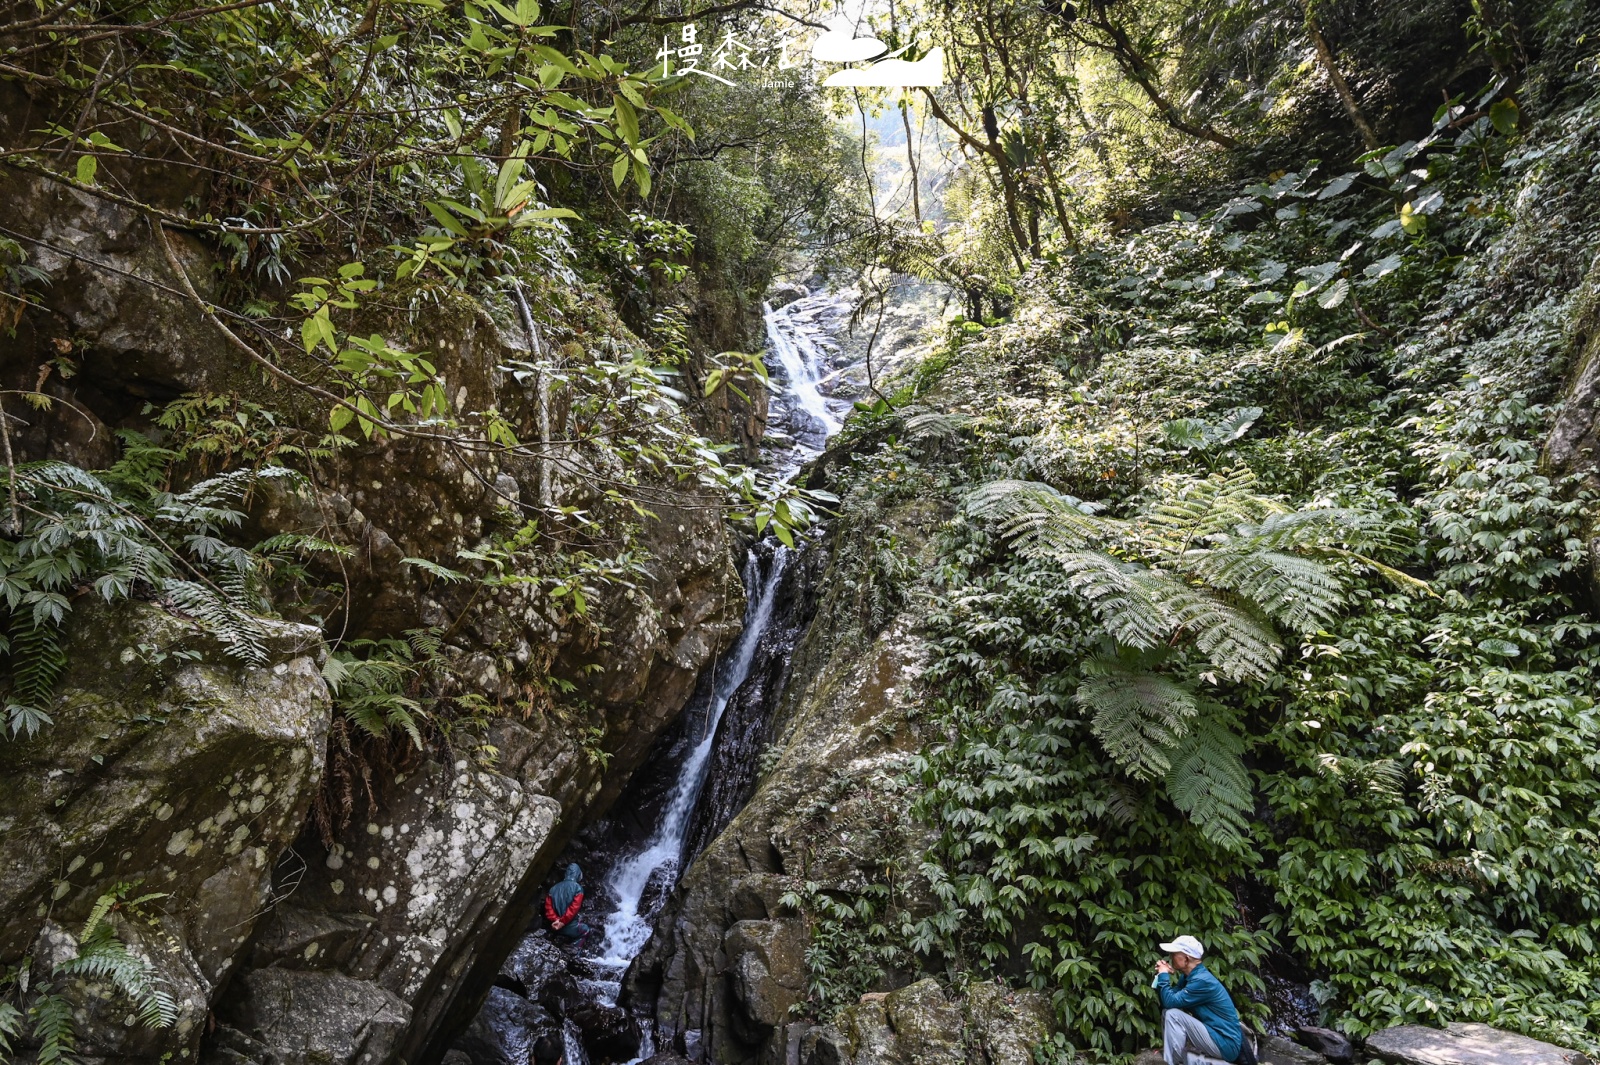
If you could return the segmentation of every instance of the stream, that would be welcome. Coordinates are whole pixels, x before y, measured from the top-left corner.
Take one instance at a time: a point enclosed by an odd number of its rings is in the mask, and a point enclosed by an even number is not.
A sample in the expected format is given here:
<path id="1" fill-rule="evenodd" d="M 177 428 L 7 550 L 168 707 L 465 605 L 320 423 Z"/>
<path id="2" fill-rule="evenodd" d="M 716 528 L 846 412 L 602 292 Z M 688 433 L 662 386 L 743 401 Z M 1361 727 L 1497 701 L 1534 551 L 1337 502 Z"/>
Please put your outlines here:
<path id="1" fill-rule="evenodd" d="M 456 1045 L 474 1065 L 523 1065 L 527 1048 L 541 1032 L 560 1031 L 568 1065 L 642 1062 L 655 1051 L 649 1019 L 630 1016 L 620 994 L 628 968 L 650 940 L 656 918 L 695 850 L 738 811 L 701 799 L 714 773 L 749 773 L 751 724 L 747 713 L 729 729 L 723 714 L 747 684 L 766 689 L 744 699 L 770 714 L 777 681 L 760 673 L 784 669 L 797 632 L 773 633 L 787 618 L 785 576 L 797 554 L 769 537 L 752 545 L 741 570 L 747 600 L 743 629 L 733 648 L 713 661 L 676 728 L 664 736 L 608 818 L 586 832 L 552 867 L 559 871 L 570 859 L 584 866 L 584 919 L 595 928 L 582 948 L 557 947 L 540 922 L 522 938 L 475 1023 Z M 788 480 L 841 428 L 848 401 L 828 395 L 849 364 L 833 336 L 849 318 L 849 301 L 826 290 L 805 294 L 778 307 L 763 304 L 767 361 L 773 377 L 762 459 L 770 474 Z"/>

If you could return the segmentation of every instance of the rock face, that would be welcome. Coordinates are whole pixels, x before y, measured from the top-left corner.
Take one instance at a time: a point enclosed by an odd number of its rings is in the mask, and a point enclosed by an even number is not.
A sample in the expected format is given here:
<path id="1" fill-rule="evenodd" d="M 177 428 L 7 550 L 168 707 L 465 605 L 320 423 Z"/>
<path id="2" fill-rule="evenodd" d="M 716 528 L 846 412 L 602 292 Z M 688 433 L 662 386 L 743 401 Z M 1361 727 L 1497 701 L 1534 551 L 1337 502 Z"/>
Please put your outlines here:
<path id="1" fill-rule="evenodd" d="M 1544 1042 L 1477 1023 L 1449 1023 L 1443 1030 L 1417 1025 L 1404 1025 L 1377 1032 L 1365 1040 L 1367 1054 L 1402 1065 L 1589 1065 L 1586 1055 Z"/>
<path id="2" fill-rule="evenodd" d="M 925 979 L 894 992 L 870 994 L 843 1012 L 836 1025 L 812 1028 L 799 1038 L 801 1065 L 1033 1065 L 1033 1048 L 1049 1036 L 1051 1014 L 1044 995 L 1034 992 L 1013 992 L 990 982 L 971 986 L 964 1000 L 949 997 L 935 980 Z"/>
<path id="3" fill-rule="evenodd" d="M 685 703 L 703 666 L 738 635 L 744 597 L 719 512 L 703 489 L 673 482 L 652 486 L 649 519 L 628 530 L 648 571 L 633 582 L 599 588 L 581 619 L 533 583 L 485 589 L 437 581 L 402 558 L 455 562 L 457 550 L 481 547 L 523 502 L 594 507 L 580 474 L 594 457 L 559 447 L 559 458 L 495 458 L 407 439 L 361 442 L 316 469 L 315 488 L 295 494 L 267 485 L 252 497 L 245 535 L 311 534 L 349 548 L 347 560 L 311 559 L 301 610 L 339 637 L 381 637 L 431 627 L 445 634 L 440 672 L 486 723 L 458 733 L 447 753 L 403 754 L 352 747 L 339 756 L 354 815 L 329 844 L 307 817 L 330 739 L 329 697 L 318 671 L 322 633 L 306 625 L 269 625 L 275 644 L 267 667 L 238 670 L 211 656 L 190 665 L 170 653 L 194 642 L 192 630 L 151 607 L 75 630 L 72 672 L 46 743 L 0 744 L 0 969 L 33 948 L 36 959 L 63 955 L 94 898 L 119 878 L 168 895 L 160 930 L 178 945 L 156 962 L 182 1001 L 179 1029 L 157 1034 L 85 1013 L 84 1050 L 138 1060 L 348 1064 L 437 1058 L 489 993 L 504 956 L 530 922 L 548 864 L 586 817 L 602 813 Z M 115 429 L 152 430 L 147 408 L 190 393 L 228 396 L 278 413 L 280 423 L 326 424 L 303 396 L 270 386 L 181 295 L 181 285 L 142 216 L 11 172 L 0 177 L 13 226 L 48 241 L 32 262 L 49 276 L 43 313 L 23 315 L 15 342 L 0 347 L 0 379 L 7 388 L 34 389 L 45 360 L 73 351 L 77 375 L 48 374 L 40 387 L 59 401 L 16 439 L 19 461 L 52 458 L 102 468 L 114 458 Z M 372 322 L 395 340 L 432 352 L 459 411 L 500 410 L 525 437 L 539 430 L 539 393 L 496 367 L 534 355 L 513 311 L 455 299 L 409 321 Z M 601 294 L 553 288 L 532 294 L 545 326 L 539 350 L 573 364 L 596 345 L 633 342 Z M 185 271 L 205 296 L 216 264 L 201 243 L 170 236 Z M 758 432 L 759 410 L 688 412 L 705 424 Z M 570 396 L 548 400 L 552 436 L 566 434 Z M 130 924 L 123 938 L 145 951 L 144 934 Z"/>
<path id="4" fill-rule="evenodd" d="M 1337 1063 L 1345 1063 L 1354 1060 L 1355 1050 L 1349 1039 L 1342 1034 L 1331 1029 L 1313 1026 L 1300 1026 L 1295 1029 L 1295 1038 L 1303 1045 L 1325 1056 L 1330 1060 Z"/>
<path id="5" fill-rule="evenodd" d="M 72 987 L 80 1025 L 101 1053 L 153 1059 L 168 1051 L 191 1061 L 200 1043 L 208 1005 L 230 974 L 260 915 L 272 904 L 272 869 L 299 830 L 320 778 L 330 701 L 318 667 L 322 637 L 311 627 L 269 622 L 265 665 L 241 667 L 200 636 L 192 625 L 148 604 L 124 603 L 112 609 L 85 599 L 70 617 L 67 672 L 51 710 L 55 722 L 32 739 L 0 743 L 0 966 L 32 953 L 38 980 L 48 979 L 51 966 L 77 954 L 74 937 L 97 898 L 120 882 L 137 884 L 134 894 L 160 893 L 147 919 L 117 917 L 119 937 L 151 962 L 180 1006 L 176 1028 L 158 1032 L 121 1023 L 127 1003 L 97 998 L 96 988 Z"/>
<path id="6" fill-rule="evenodd" d="M 1257 1056 L 1262 1065 L 1323 1065 L 1328 1059 L 1318 1052 L 1279 1036 L 1268 1035 L 1259 1038 Z"/>

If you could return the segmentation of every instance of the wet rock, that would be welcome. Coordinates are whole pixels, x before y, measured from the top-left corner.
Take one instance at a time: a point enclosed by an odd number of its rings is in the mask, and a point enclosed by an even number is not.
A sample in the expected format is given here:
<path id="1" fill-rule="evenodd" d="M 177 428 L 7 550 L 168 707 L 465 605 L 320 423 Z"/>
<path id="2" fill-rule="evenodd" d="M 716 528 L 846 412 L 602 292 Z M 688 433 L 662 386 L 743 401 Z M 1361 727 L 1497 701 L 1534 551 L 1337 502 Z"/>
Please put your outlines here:
<path id="1" fill-rule="evenodd" d="M 200 1041 L 206 1008 L 268 901 L 271 867 L 302 822 L 320 773 L 330 702 L 317 664 L 323 646 L 316 629 L 264 621 L 266 665 L 244 667 L 187 622 L 146 603 L 103 604 L 84 596 L 68 621 L 67 670 L 50 710 L 55 722 L 34 737 L 0 742 L 0 967 L 31 953 L 43 979 L 50 965 L 76 955 L 74 937 L 97 898 L 120 882 L 140 884 L 137 894 L 165 895 L 143 906 L 146 918 L 116 916 L 116 930 L 132 951 L 150 961 L 180 1008 L 176 1027 L 158 1031 L 123 1024 L 127 1003 L 98 985 L 69 981 L 67 992 L 85 1021 L 80 1027 L 85 1052 L 133 1057 L 192 1056 Z M 48 922 L 40 899 L 53 899 Z"/>
<path id="2" fill-rule="evenodd" d="M 778 282 L 769 287 L 766 294 L 766 300 L 775 309 L 785 306 L 810 295 L 810 291 L 802 284 L 786 282 Z"/>
<path id="3" fill-rule="evenodd" d="M 1441 1030 L 1418 1025 L 1398 1026 L 1372 1034 L 1365 1041 L 1366 1053 L 1400 1065 L 1589 1065 L 1586 1055 L 1548 1043 L 1481 1024 L 1453 1022 Z"/>
<path id="4" fill-rule="evenodd" d="M 571 954 L 553 943 L 540 931 L 525 936 L 500 969 L 500 974 L 517 982 L 525 989 L 524 997 L 543 1004 L 545 1008 L 559 1014 L 567 1003 L 581 1001 L 581 994 L 571 967 Z"/>
<path id="5" fill-rule="evenodd" d="M 233 1041 L 217 1058 L 260 1065 L 338 1065 L 386 1061 L 393 1053 L 410 1019 L 410 1009 L 403 1000 L 369 982 L 331 973 L 265 969 L 244 974 L 245 994 L 233 1000 L 236 1012 L 230 1019 Z"/>
<path id="6" fill-rule="evenodd" d="M 560 1025 L 544 1008 L 509 990 L 496 987 L 491 990 L 482 1009 L 467 1030 L 457 1039 L 454 1049 L 465 1054 L 473 1065 L 528 1065 L 533 1044 L 540 1036 L 548 1034 L 559 1035 Z"/>
<path id="7" fill-rule="evenodd" d="M 679 1055 L 671 1053 L 655 1054 L 643 1060 L 642 1065 L 695 1065 L 690 1060 Z"/>
<path id="8" fill-rule="evenodd" d="M 851 1007 L 852 1019 L 827 1028 L 790 1013 L 789 1004 L 803 1001 L 805 919 L 779 902 L 809 881 L 847 898 L 877 876 L 882 863 L 898 856 L 913 869 L 927 845 L 926 828 L 912 819 L 901 781 L 912 753 L 928 741 L 908 715 L 925 651 L 910 614 L 877 618 L 867 611 L 846 578 L 824 581 L 837 548 L 831 543 L 806 551 L 794 568 L 814 613 L 787 666 L 790 676 L 764 728 L 743 741 L 760 773 L 751 797 L 694 860 L 655 924 L 655 934 L 626 976 L 625 997 L 653 1014 L 661 1045 L 685 1045 L 693 1032 L 702 1058 L 728 1065 L 776 1061 L 894 1062 L 907 1053 L 885 1005 L 890 992 L 903 1004 L 914 974 L 884 972 L 872 990 L 886 995 Z M 1032 1044 L 1049 1031 L 1049 1012 L 1026 1005 L 1013 1017 L 994 1011 L 994 1002 L 946 998 L 937 1022 L 922 1023 L 927 1010 L 907 1008 L 908 1038 L 928 1037 L 913 1053 L 959 1061 L 975 1047 L 991 1045 L 1004 1059 L 1030 1063 Z M 878 530 L 891 530 L 913 555 L 945 518 L 937 504 L 918 501 L 879 516 Z M 900 901 L 915 909 L 922 886 L 912 879 Z M 915 995 L 939 990 L 929 983 Z M 781 945 L 791 935 L 799 947 Z"/>
<path id="9" fill-rule="evenodd" d="M 641 1032 L 637 1021 L 623 1009 L 594 1002 L 575 1003 L 566 1011 L 565 1016 L 581 1029 L 584 1048 L 592 1061 L 627 1061 L 637 1056 L 641 1043 Z"/>
<path id="10" fill-rule="evenodd" d="M 1259 1038 L 1257 1050 L 1258 1060 L 1264 1065 L 1322 1065 L 1328 1060 L 1323 1055 L 1280 1036 L 1266 1035 Z"/>
<path id="11" fill-rule="evenodd" d="M 1164 1065 L 1164 1059 L 1160 1051 L 1146 1050 L 1138 1053 L 1132 1060 L 1132 1065 Z"/>
<path id="12" fill-rule="evenodd" d="M 1295 1028 L 1295 1038 L 1303 1045 L 1320 1053 L 1336 1063 L 1347 1063 L 1354 1059 L 1355 1051 L 1351 1042 L 1343 1034 L 1331 1029 L 1307 1025 Z"/>

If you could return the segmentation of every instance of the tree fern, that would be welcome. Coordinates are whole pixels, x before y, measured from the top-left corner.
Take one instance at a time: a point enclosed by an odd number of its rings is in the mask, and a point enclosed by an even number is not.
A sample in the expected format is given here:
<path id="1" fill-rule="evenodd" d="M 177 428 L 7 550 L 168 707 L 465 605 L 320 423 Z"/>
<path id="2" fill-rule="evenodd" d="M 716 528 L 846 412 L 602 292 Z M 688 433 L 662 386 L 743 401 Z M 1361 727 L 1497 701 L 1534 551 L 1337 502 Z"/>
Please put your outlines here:
<path id="1" fill-rule="evenodd" d="M 1218 711 L 1215 707 L 1192 722 L 1187 733 L 1173 751 L 1172 763 L 1166 774 L 1167 796 L 1208 838 L 1224 846 L 1234 847 L 1243 842 L 1253 801 L 1248 772 L 1242 760 L 1243 742 Z"/>
<path id="2" fill-rule="evenodd" d="M 1217 714 L 1200 714 L 1193 687 L 1153 663 L 1171 649 L 1193 648 L 1212 674 L 1237 682 L 1264 682 L 1279 665 L 1284 650 L 1280 628 L 1299 633 L 1322 628 L 1334 617 L 1344 598 L 1344 583 L 1329 561 L 1350 558 L 1413 587 L 1420 584 L 1359 552 L 1383 540 L 1384 530 L 1370 515 L 1334 508 L 1293 509 L 1257 493 L 1254 474 L 1241 468 L 1161 482 L 1154 502 L 1133 520 L 1117 521 L 1094 514 L 1091 507 L 1047 485 L 1010 479 L 987 483 L 968 495 L 967 512 L 992 522 L 1020 554 L 1058 566 L 1071 590 L 1085 602 L 1119 652 L 1086 662 L 1074 700 L 1089 713 L 1092 731 L 1118 766 L 1138 780 L 1166 776 L 1169 797 L 1212 840 L 1230 846 L 1240 841 L 1250 803 L 1249 780 L 1241 759 L 1243 745 Z"/>
<path id="3" fill-rule="evenodd" d="M 1124 655 L 1122 659 L 1099 657 L 1083 663 L 1084 677 L 1073 698 L 1092 713 L 1091 729 L 1112 757 L 1137 779 L 1153 779 L 1170 770 L 1169 752 L 1186 732 L 1198 709 L 1192 692 L 1185 686 Z"/>

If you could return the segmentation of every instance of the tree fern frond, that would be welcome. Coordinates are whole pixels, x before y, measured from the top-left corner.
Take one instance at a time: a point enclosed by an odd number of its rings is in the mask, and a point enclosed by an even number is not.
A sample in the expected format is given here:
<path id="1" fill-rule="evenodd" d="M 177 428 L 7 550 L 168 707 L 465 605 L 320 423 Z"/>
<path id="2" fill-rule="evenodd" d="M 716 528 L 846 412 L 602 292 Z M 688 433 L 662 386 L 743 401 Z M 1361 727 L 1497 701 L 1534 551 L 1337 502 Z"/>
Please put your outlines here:
<path id="1" fill-rule="evenodd" d="M 1205 836 L 1220 845 L 1233 848 L 1241 844 L 1248 829 L 1248 815 L 1253 805 L 1249 774 L 1242 761 L 1243 742 L 1218 712 L 1213 711 L 1198 718 L 1173 750 L 1166 781 L 1168 797 Z"/>
<path id="2" fill-rule="evenodd" d="M 1258 522 L 1287 509 L 1280 504 L 1255 494 L 1256 477 L 1246 466 L 1215 473 L 1203 479 L 1170 479 L 1162 483 L 1160 496 L 1143 520 L 1161 540 L 1179 550 L 1197 541 L 1228 532 L 1241 524 Z"/>
<path id="3" fill-rule="evenodd" d="M 981 485 L 967 496 L 965 505 L 969 515 L 998 523 L 1002 535 L 1013 540 L 1020 551 L 1033 557 L 1048 557 L 1064 552 L 1081 550 L 1115 532 L 1123 523 L 1094 517 L 1086 504 L 1045 484 L 1018 480 L 998 480 Z"/>
<path id="4" fill-rule="evenodd" d="M 941 440 L 958 436 L 972 421 L 971 417 L 964 414 L 933 411 L 910 414 L 905 420 L 906 435 L 911 439 Z"/>
<path id="5" fill-rule="evenodd" d="M 1180 628 L 1191 633 L 1194 645 L 1220 673 L 1232 680 L 1262 680 L 1268 677 L 1281 659 L 1282 644 L 1274 630 L 1259 616 L 1243 605 L 1233 603 L 1199 589 L 1186 589 L 1184 594 L 1175 597 L 1169 604 Z"/>
<path id="6" fill-rule="evenodd" d="M 1141 669 L 1129 667 L 1113 659 L 1100 657 L 1084 663 L 1085 676 L 1074 696 L 1075 702 L 1092 712 L 1091 729 L 1115 762 L 1136 779 L 1151 779 L 1167 772 L 1171 765 L 1167 751 L 1186 733 L 1197 708 L 1193 692 L 1172 678 Z"/>
<path id="7" fill-rule="evenodd" d="M 1148 649 L 1163 645 L 1174 630 L 1176 623 L 1168 604 L 1182 590 L 1182 586 L 1168 575 L 1136 564 L 1123 562 L 1099 552 L 1081 551 L 1062 555 L 1058 560 L 1070 588 L 1086 600 L 1109 634 L 1120 643 L 1134 648 Z"/>
<path id="8" fill-rule="evenodd" d="M 1267 550 L 1248 545 L 1231 544 L 1222 549 L 1193 552 L 1187 560 L 1189 570 L 1207 584 L 1235 592 L 1278 623 L 1300 632 L 1313 630 L 1324 626 L 1331 620 L 1342 600 L 1343 584 L 1327 566 L 1317 560 L 1276 550 Z"/>

